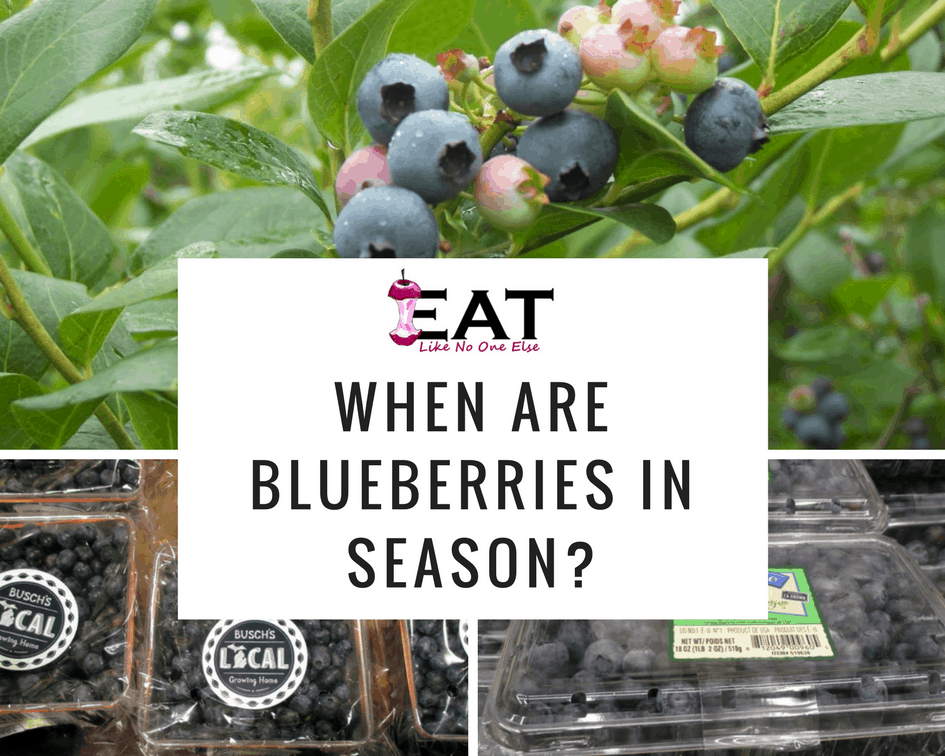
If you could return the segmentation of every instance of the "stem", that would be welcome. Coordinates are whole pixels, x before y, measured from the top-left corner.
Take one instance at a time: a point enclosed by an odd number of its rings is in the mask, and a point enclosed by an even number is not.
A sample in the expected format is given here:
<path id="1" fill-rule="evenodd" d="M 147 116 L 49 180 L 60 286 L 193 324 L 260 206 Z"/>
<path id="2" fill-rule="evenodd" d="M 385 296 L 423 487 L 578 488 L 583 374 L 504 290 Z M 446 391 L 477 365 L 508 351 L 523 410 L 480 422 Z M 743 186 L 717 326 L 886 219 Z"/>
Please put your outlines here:
<path id="1" fill-rule="evenodd" d="M 733 200 L 737 200 L 737 194 L 726 188 L 721 188 L 698 204 L 674 217 L 677 233 L 682 231 L 711 216 L 721 209 L 729 207 Z M 633 251 L 649 242 L 648 238 L 635 230 L 625 239 L 602 256 L 605 258 L 630 256 Z"/>
<path id="2" fill-rule="evenodd" d="M 32 245 L 4 202 L 0 199 L 0 227 L 19 257 L 30 271 L 52 277 L 53 273 L 46 260 Z"/>
<path id="3" fill-rule="evenodd" d="M 482 154 L 486 160 L 496 146 L 506 134 L 514 130 L 515 125 L 503 120 L 496 119 L 480 136 L 480 143 Z"/>
<path id="4" fill-rule="evenodd" d="M 891 40 L 881 52 L 881 60 L 885 63 L 891 60 L 902 51 L 908 47 L 931 28 L 935 26 L 945 15 L 945 0 L 939 0 L 931 6 L 904 31 L 896 38 Z"/>
<path id="5" fill-rule="evenodd" d="M 23 295 L 4 260 L 0 256 L 0 282 L 7 294 L 17 322 L 63 377 L 72 385 L 83 381 L 82 375 L 48 333 Z M 137 449 L 136 445 L 107 405 L 103 401 L 96 410 L 95 415 L 120 449 Z"/>
<path id="6" fill-rule="evenodd" d="M 320 56 L 324 50 L 331 42 L 333 37 L 330 0 L 309 0 L 308 17 L 312 30 L 316 58 Z"/>
<path id="7" fill-rule="evenodd" d="M 473 78 L 472 81 L 475 82 L 478 87 L 483 90 L 494 96 L 498 97 L 497 91 L 491 86 L 485 82 L 481 71 L 480 74 Z"/>
<path id="8" fill-rule="evenodd" d="M 886 447 L 899 428 L 908 412 L 914 399 L 919 393 L 918 387 L 914 384 L 905 389 L 902 399 L 893 418 L 889 421 L 880 437 L 877 441 L 873 448 L 876 449 L 882 449 Z"/>

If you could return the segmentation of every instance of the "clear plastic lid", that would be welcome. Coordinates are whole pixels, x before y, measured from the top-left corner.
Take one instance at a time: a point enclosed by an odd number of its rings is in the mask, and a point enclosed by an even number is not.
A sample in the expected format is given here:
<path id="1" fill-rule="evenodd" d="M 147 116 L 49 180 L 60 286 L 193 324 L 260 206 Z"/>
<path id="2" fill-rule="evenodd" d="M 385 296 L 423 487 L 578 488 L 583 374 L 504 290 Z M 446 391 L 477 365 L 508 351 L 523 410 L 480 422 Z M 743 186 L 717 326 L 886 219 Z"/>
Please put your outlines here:
<path id="1" fill-rule="evenodd" d="M 406 620 L 401 622 L 408 674 L 408 684 L 415 726 L 425 736 L 441 740 L 466 740 L 468 735 L 468 629 L 461 620 Z"/>
<path id="2" fill-rule="evenodd" d="M 135 498 L 140 494 L 142 482 L 142 462 L 137 460 L 0 460 L 0 512 L 29 513 L 28 508 L 17 504 L 54 500 L 79 504 L 91 502 L 127 501 Z"/>
<path id="3" fill-rule="evenodd" d="M 945 671 L 945 604 L 897 543 L 881 536 L 825 537 L 784 535 L 769 541 L 769 606 L 779 611 L 768 624 L 649 621 L 517 621 L 512 624 L 484 715 L 494 741 L 522 752 L 653 753 L 692 749 L 745 748 L 798 749 L 840 739 L 887 736 L 940 729 L 945 710 L 942 676 Z"/>
<path id="4" fill-rule="evenodd" d="M 769 533 L 880 533 L 885 529 L 887 514 L 883 501 L 861 463 L 853 460 L 769 460 L 769 507 L 768 511 Z"/>
<path id="5" fill-rule="evenodd" d="M 918 477 L 937 478 L 945 478 L 945 460 L 909 459 L 907 460 L 864 460 L 865 469 L 875 478 L 914 478 Z"/>
<path id="6" fill-rule="evenodd" d="M 138 719 L 149 751 L 162 751 L 168 748 L 206 748 L 224 751 L 264 748 L 300 750 L 351 751 L 366 743 L 374 729 L 369 693 L 370 687 L 363 624 L 356 620 L 177 620 L 177 560 L 169 550 L 157 554 L 149 611 L 150 618 L 143 676 L 143 701 Z"/>
<path id="7" fill-rule="evenodd" d="M 503 647 L 506 639 L 511 621 L 507 620 L 478 620 L 478 677 L 479 699 L 479 711 L 480 717 L 484 711 L 485 701 L 494 679 Z"/>
<path id="8" fill-rule="evenodd" d="M 0 517 L 0 714 L 43 718 L 45 713 L 92 714 L 115 708 L 127 695 L 130 687 L 136 570 L 134 564 L 135 526 L 127 516 L 107 515 L 33 517 Z"/>

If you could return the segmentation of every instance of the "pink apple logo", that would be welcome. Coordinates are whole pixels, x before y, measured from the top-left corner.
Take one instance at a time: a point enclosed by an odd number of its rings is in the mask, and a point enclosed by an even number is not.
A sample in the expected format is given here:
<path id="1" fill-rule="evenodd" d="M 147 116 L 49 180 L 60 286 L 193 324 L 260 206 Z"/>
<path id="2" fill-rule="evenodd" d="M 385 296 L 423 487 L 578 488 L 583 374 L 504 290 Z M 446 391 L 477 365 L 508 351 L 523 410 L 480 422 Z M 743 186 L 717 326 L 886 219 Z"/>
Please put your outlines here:
<path id="1" fill-rule="evenodd" d="M 388 296 L 396 301 L 398 307 L 399 319 L 397 327 L 388 334 L 396 345 L 406 346 L 412 345 L 419 337 L 422 332 L 414 327 L 412 320 L 417 301 L 421 295 L 421 290 L 418 284 L 405 278 L 403 268 L 401 279 L 395 280 L 389 289 Z"/>

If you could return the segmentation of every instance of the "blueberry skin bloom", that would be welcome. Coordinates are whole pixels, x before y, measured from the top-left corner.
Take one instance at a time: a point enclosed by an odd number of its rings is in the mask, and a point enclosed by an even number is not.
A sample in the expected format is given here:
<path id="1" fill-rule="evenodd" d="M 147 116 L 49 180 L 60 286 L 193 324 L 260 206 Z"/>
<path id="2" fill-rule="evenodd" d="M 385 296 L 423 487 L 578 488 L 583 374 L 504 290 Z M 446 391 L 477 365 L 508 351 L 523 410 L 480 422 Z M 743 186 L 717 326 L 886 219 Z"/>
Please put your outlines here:
<path id="1" fill-rule="evenodd" d="M 501 100 L 515 111 L 531 116 L 548 116 L 562 111 L 572 102 L 580 87 L 582 76 L 581 61 L 572 44 L 559 35 L 544 29 L 538 29 L 521 32 L 504 43 L 496 53 L 494 63 L 494 78 L 496 90 Z"/>
<path id="2" fill-rule="evenodd" d="M 433 110 L 415 113 L 404 119 L 391 140 L 388 155 L 388 165 L 391 178 L 395 185 L 415 192 L 430 204 L 435 204 L 456 196 L 474 180 L 482 165 L 482 155 L 478 134 L 464 115 Z"/>
<path id="3" fill-rule="evenodd" d="M 555 115 L 539 119 L 527 127 L 519 142 L 516 155 L 552 180 L 544 190 L 552 201 L 574 201 L 590 197 L 605 186 L 616 165 L 618 157 L 618 142 L 615 132 L 606 122 L 590 114 L 576 110 L 567 110 Z"/>
<path id="4" fill-rule="evenodd" d="M 358 90 L 357 105 L 359 116 L 374 140 L 384 146 L 388 145 L 398 125 L 411 113 L 428 110 L 449 110 L 449 88 L 438 69 L 413 55 L 395 53 L 389 55 L 373 67 L 364 78 Z"/>
<path id="5" fill-rule="evenodd" d="M 768 141 L 769 124 L 762 111 L 759 99 L 754 89 L 741 80 L 729 78 L 719 78 L 712 86 L 693 100 L 686 113 L 684 127 L 685 142 L 688 147 L 713 168 L 722 172 L 730 171 L 739 165 L 747 155 L 759 151 Z"/>
<path id="6" fill-rule="evenodd" d="M 435 257 L 439 246 L 438 226 L 430 209 L 420 196 L 408 190 L 398 187 L 383 186 L 365 189 L 354 196 L 338 216 L 334 232 L 334 242 L 340 257 L 346 258 Z"/>

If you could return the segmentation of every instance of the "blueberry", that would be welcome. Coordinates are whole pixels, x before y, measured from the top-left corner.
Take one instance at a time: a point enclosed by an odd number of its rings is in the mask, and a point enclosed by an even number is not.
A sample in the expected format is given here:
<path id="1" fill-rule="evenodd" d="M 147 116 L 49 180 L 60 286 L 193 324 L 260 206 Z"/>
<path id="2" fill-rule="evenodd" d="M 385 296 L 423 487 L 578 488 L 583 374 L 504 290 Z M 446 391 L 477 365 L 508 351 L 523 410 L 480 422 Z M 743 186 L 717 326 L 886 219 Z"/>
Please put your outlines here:
<path id="1" fill-rule="evenodd" d="M 834 391 L 827 394 L 818 401 L 817 412 L 821 415 L 829 422 L 835 423 L 840 421 L 847 417 L 850 411 L 849 404 L 843 394 Z"/>
<path id="2" fill-rule="evenodd" d="M 759 99 L 755 90 L 741 80 L 729 78 L 718 78 L 711 87 L 696 97 L 690 105 L 685 116 L 684 131 L 686 145 L 709 165 L 722 172 L 730 171 L 739 165 L 746 156 L 760 150 L 768 141 L 769 124 L 762 111 Z"/>
<path id="3" fill-rule="evenodd" d="M 781 420 L 782 424 L 789 430 L 794 430 L 798 421 L 803 416 L 799 413 L 790 407 L 786 407 L 782 409 Z"/>
<path id="4" fill-rule="evenodd" d="M 556 640 L 564 645 L 568 650 L 570 662 L 574 664 L 579 664 L 584 657 L 586 649 L 595 641 L 596 637 L 587 620 L 566 620 L 561 624 Z"/>
<path id="5" fill-rule="evenodd" d="M 519 33 L 501 45 L 495 55 L 494 66 L 495 87 L 501 100 L 513 110 L 530 116 L 548 116 L 562 111 L 572 102 L 580 87 L 582 76 L 581 61 L 571 44 L 559 35 L 544 29 L 536 29 Z"/>
<path id="6" fill-rule="evenodd" d="M 614 674 L 621 669 L 625 653 L 621 646 L 616 641 L 609 639 L 601 639 L 593 643 L 587 648 L 583 661 L 584 669 L 603 675 Z"/>
<path id="7" fill-rule="evenodd" d="M 618 140 L 613 130 L 606 122 L 587 113 L 569 110 L 536 121 L 527 127 L 519 142 L 517 156 L 551 179 L 545 191 L 552 201 L 572 201 L 588 198 L 604 187 L 613 172 L 618 156 Z"/>
<path id="8" fill-rule="evenodd" d="M 367 189 L 355 195 L 338 216 L 334 232 L 334 240 L 339 256 L 345 258 L 402 257 L 435 257 L 439 246 L 439 230 L 432 212 L 419 195 L 400 187 L 377 187 Z"/>
<path id="9" fill-rule="evenodd" d="M 803 416 L 798 420 L 795 426 L 795 432 L 802 443 L 815 448 L 829 448 L 834 438 L 832 428 L 828 421 L 821 416 L 816 414 Z"/>
<path id="10" fill-rule="evenodd" d="M 884 265 L 884 259 L 883 255 L 877 252 L 871 252 L 865 256 L 864 260 L 871 273 L 878 274 L 882 272 Z"/>
<path id="11" fill-rule="evenodd" d="M 477 132 L 462 114 L 432 110 L 411 114 L 402 121 L 390 142 L 387 158 L 390 177 L 395 185 L 414 192 L 432 205 L 456 196 L 474 180 L 482 165 L 482 155 Z"/>
<path id="12" fill-rule="evenodd" d="M 560 676 L 564 671 L 569 660 L 569 652 L 567 646 L 560 642 L 552 642 L 539 644 L 532 648 L 529 657 L 529 668 L 532 673 L 548 678 L 554 678 Z"/>
<path id="13" fill-rule="evenodd" d="M 914 417 L 911 418 L 904 424 L 903 429 L 909 436 L 925 436 L 928 431 L 925 421 L 922 418 Z"/>
<path id="14" fill-rule="evenodd" d="M 431 110 L 447 111 L 449 107 L 449 91 L 446 81 L 435 67 L 412 55 L 393 53 L 372 68 L 365 77 L 358 90 L 357 103 L 358 112 L 365 126 L 375 141 L 382 145 L 388 145 L 398 125 L 412 113 Z"/>

